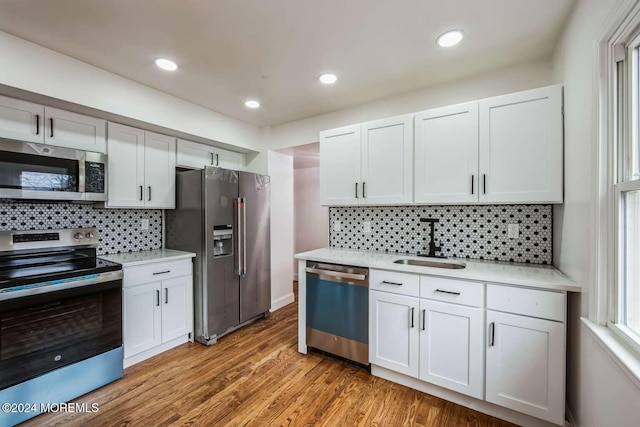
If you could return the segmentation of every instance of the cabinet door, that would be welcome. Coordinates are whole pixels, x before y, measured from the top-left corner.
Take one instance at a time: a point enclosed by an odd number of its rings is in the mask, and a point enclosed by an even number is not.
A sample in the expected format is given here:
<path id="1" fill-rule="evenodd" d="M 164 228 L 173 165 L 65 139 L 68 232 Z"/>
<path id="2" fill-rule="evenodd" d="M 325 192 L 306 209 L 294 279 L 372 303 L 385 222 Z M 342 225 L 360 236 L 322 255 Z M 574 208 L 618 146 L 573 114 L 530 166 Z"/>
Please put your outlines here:
<path id="1" fill-rule="evenodd" d="M 30 142 L 44 143 L 44 108 L 43 106 L 20 100 L 0 96 L 0 137 Z"/>
<path id="2" fill-rule="evenodd" d="M 160 282 L 151 283 L 124 288 L 123 338 L 124 342 L 124 357 L 126 358 L 161 344 L 161 317 L 160 294 Z"/>
<path id="3" fill-rule="evenodd" d="M 564 424 L 565 355 L 564 324 L 557 322 L 491 311 L 487 311 L 488 345 L 486 352 L 486 400 L 493 403 L 560 425 Z"/>
<path id="4" fill-rule="evenodd" d="M 360 124 L 321 132 L 320 136 L 320 189 L 321 205 L 351 205 L 358 204 L 362 195 L 361 178 L 361 151 Z"/>
<path id="5" fill-rule="evenodd" d="M 107 153 L 106 138 L 106 121 L 54 108 L 45 107 L 45 143 L 47 144 L 81 150 L 103 153 Z"/>
<path id="6" fill-rule="evenodd" d="M 480 399 L 484 398 L 484 328 L 483 316 L 484 310 L 447 303 L 421 300 L 420 305 L 420 349 L 419 354 L 420 360 L 419 379 Z"/>
<path id="7" fill-rule="evenodd" d="M 112 123 L 108 123 L 108 207 L 144 207 L 144 131 L 134 128 Z"/>
<path id="8" fill-rule="evenodd" d="M 413 199 L 413 115 L 407 115 L 362 124 L 362 196 L 361 203 L 374 205 L 385 204 L 398 204 L 411 203 Z"/>
<path id="9" fill-rule="evenodd" d="M 240 171 L 244 170 L 244 154 L 218 148 L 214 148 L 213 153 L 214 161 L 214 165 L 221 168 Z"/>
<path id="10" fill-rule="evenodd" d="M 419 337 L 418 320 L 419 299 L 415 298 L 375 291 L 370 291 L 369 324 L 369 359 L 370 363 L 383 367 L 414 377 L 418 377 L 418 341 Z"/>
<path id="11" fill-rule="evenodd" d="M 193 283 L 192 276 L 185 276 L 162 281 L 161 297 L 162 301 L 162 341 L 163 343 L 187 334 L 191 332 L 192 318 L 192 289 Z"/>
<path id="12" fill-rule="evenodd" d="M 415 203 L 472 203 L 478 201 L 478 102 L 471 102 L 417 113 L 415 117 Z"/>
<path id="13" fill-rule="evenodd" d="M 562 87 L 557 85 L 483 100 L 479 104 L 480 114 L 480 162 L 481 188 L 479 202 L 484 203 L 499 202 L 522 203 L 533 202 L 562 203 L 562 164 Z"/>
<path id="14" fill-rule="evenodd" d="M 180 167 L 196 169 L 202 169 L 206 166 L 215 166 L 214 148 L 207 145 L 179 139 L 177 140 L 176 161 L 176 166 Z"/>
<path id="15" fill-rule="evenodd" d="M 145 131 L 145 143 L 144 158 L 145 206 L 152 208 L 175 208 L 175 138 L 151 132 Z"/>

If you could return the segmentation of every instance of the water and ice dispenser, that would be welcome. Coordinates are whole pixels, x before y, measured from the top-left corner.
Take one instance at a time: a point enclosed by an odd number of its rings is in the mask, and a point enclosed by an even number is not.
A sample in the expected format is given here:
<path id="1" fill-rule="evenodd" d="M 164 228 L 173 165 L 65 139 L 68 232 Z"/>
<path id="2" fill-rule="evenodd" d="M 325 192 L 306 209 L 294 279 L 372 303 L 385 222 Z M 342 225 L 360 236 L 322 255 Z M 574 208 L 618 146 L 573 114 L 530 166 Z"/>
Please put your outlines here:
<path id="1" fill-rule="evenodd" d="M 213 255 L 214 257 L 229 256 L 233 254 L 233 227 L 230 225 L 215 225 L 213 233 L 213 244 L 214 242 Z"/>

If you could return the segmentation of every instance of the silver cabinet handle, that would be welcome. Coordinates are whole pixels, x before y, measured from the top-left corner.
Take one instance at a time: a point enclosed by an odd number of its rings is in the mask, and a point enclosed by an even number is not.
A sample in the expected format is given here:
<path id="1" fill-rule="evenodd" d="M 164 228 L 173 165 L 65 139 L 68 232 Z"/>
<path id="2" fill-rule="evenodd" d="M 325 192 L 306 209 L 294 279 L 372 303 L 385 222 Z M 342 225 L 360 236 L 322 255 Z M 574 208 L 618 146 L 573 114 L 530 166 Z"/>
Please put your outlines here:
<path id="1" fill-rule="evenodd" d="M 489 345 L 490 347 L 494 346 L 495 342 L 495 323 L 493 322 L 491 322 L 489 326 L 490 332 L 490 340 Z"/>
<path id="2" fill-rule="evenodd" d="M 411 320 L 410 327 L 413 328 L 414 328 L 414 314 L 415 308 L 413 307 L 411 307 Z"/>
<path id="3" fill-rule="evenodd" d="M 151 274 L 156 275 L 166 274 L 171 272 L 171 270 L 165 270 L 167 271 L 154 272 Z"/>
<path id="4" fill-rule="evenodd" d="M 356 181 L 355 186 L 355 197 L 356 199 L 359 198 L 358 193 L 358 184 Z"/>
<path id="5" fill-rule="evenodd" d="M 366 198 L 366 182 L 363 182 L 362 184 L 363 190 L 362 188 L 363 198 Z"/>
<path id="6" fill-rule="evenodd" d="M 138 186 L 140 187 L 140 201 L 144 200 L 143 199 L 143 187 L 142 185 Z"/>
<path id="7" fill-rule="evenodd" d="M 403 284 L 403 283 L 394 282 L 383 280 L 382 283 L 385 284 L 400 286 L 404 285 Z"/>
<path id="8" fill-rule="evenodd" d="M 165 288 L 165 304 L 168 304 L 168 288 Z"/>
<path id="9" fill-rule="evenodd" d="M 37 114 L 35 115 L 36 119 L 36 130 L 35 134 L 38 135 L 39 135 L 39 122 L 40 116 Z"/>
<path id="10" fill-rule="evenodd" d="M 435 292 L 448 294 L 455 295 L 461 295 L 461 293 L 460 292 L 450 291 L 438 289 L 436 289 Z"/>
<path id="11" fill-rule="evenodd" d="M 158 290 L 156 290 L 156 306 L 160 306 L 160 291 Z"/>
<path id="12" fill-rule="evenodd" d="M 148 186 L 148 201 L 151 201 L 152 198 L 151 193 L 151 186 Z"/>
<path id="13" fill-rule="evenodd" d="M 54 119 L 52 118 L 50 118 L 50 137 L 53 138 L 54 136 L 54 128 L 53 130 L 54 124 Z"/>
<path id="14" fill-rule="evenodd" d="M 474 181 L 475 175 L 472 175 L 471 178 L 471 194 L 474 195 Z"/>
<path id="15" fill-rule="evenodd" d="M 219 154 L 214 155 L 216 156 L 216 166 L 219 166 Z"/>
<path id="16" fill-rule="evenodd" d="M 483 194 L 486 194 L 486 174 L 483 174 Z"/>
<path id="17" fill-rule="evenodd" d="M 425 322 L 426 316 L 426 309 L 423 309 L 422 312 L 422 330 L 424 331 L 426 327 L 426 320 Z"/>
<path id="18" fill-rule="evenodd" d="M 210 153 L 211 159 L 211 163 L 210 163 L 212 167 L 214 164 L 214 154 L 212 153 Z"/>

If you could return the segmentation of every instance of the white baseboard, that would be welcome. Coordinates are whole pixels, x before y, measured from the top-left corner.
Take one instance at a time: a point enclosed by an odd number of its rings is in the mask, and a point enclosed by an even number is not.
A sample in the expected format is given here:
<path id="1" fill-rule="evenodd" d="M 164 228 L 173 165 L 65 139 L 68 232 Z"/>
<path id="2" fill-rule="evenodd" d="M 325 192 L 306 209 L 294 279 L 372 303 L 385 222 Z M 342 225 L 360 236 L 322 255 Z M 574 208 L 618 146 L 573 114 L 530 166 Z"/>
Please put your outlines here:
<path id="1" fill-rule="evenodd" d="M 295 296 L 293 292 L 290 293 L 271 301 L 271 307 L 270 311 L 273 312 L 279 309 L 284 307 L 289 304 L 294 302 L 295 300 Z"/>

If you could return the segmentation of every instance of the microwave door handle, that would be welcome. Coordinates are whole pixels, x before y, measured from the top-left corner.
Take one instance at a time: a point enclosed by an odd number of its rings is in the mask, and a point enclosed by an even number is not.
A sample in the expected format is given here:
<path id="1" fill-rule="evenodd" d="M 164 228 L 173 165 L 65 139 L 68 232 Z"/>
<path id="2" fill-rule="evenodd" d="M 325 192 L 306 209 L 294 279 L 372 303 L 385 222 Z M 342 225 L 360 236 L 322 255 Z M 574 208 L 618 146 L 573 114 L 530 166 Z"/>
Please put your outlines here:
<path id="1" fill-rule="evenodd" d="M 84 156 L 85 156 L 83 153 L 83 157 L 78 163 L 78 191 L 81 193 L 85 193 L 86 185 L 86 166 Z"/>

